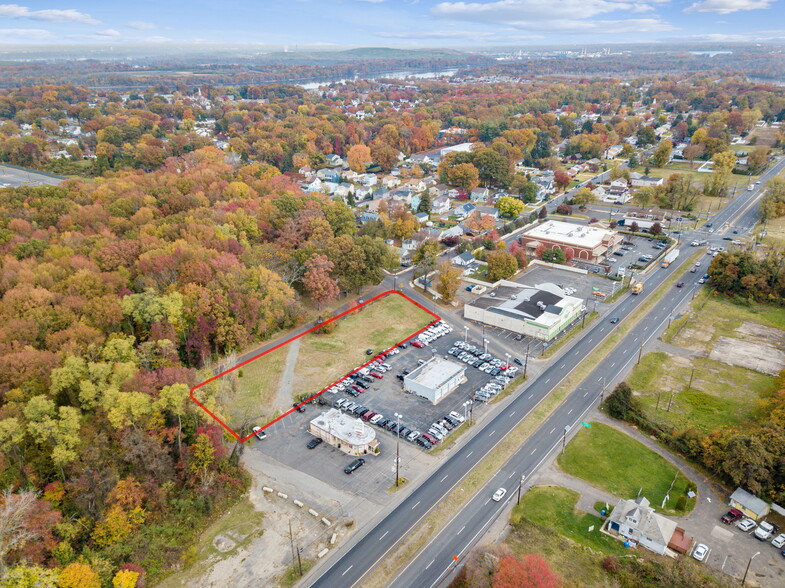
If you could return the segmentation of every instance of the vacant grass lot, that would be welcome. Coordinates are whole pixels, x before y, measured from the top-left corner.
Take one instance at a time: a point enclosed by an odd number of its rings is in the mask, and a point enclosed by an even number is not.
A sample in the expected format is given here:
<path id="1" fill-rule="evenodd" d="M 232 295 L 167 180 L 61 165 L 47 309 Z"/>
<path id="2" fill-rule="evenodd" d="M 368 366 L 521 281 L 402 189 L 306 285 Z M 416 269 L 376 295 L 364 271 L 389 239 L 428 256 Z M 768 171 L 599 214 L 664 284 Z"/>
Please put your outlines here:
<path id="1" fill-rule="evenodd" d="M 229 419 L 228 424 L 237 431 L 242 424 L 249 419 L 256 421 L 261 417 L 270 417 L 276 408 L 275 401 L 281 375 L 284 369 L 287 352 L 286 345 L 269 353 L 224 377 L 235 380 L 237 389 L 231 400 L 227 399 L 222 403 L 226 408 Z"/>
<path id="2" fill-rule="evenodd" d="M 775 378 L 758 372 L 704 358 L 690 359 L 671 356 L 663 351 L 645 355 L 627 380 L 641 402 L 649 419 L 656 422 L 665 422 L 678 429 L 693 427 L 707 433 L 724 426 L 739 425 L 754 418 L 760 398 L 775 389 Z M 695 368 L 691 386 L 688 390 L 692 368 Z M 673 397 L 669 412 L 667 409 L 672 393 Z"/>
<path id="3" fill-rule="evenodd" d="M 665 505 L 664 512 L 675 513 L 676 500 L 685 494 L 688 480 L 677 468 L 639 442 L 609 426 L 599 423 L 591 423 L 591 429 L 582 428 L 557 460 L 560 467 L 567 473 L 580 478 L 621 498 L 636 498 L 639 494 L 648 498 L 652 506 L 659 509 L 665 496 L 668 492 L 670 497 Z"/>
<path id="4" fill-rule="evenodd" d="M 337 321 L 337 328 L 330 334 L 308 334 L 303 338 L 297 362 L 294 394 L 315 394 L 369 359 L 365 352 L 369 349 L 379 352 L 396 344 L 434 320 L 432 316 L 404 298 L 395 294 L 391 294 L 373 302 L 354 314 L 345 316 Z"/>
<path id="5" fill-rule="evenodd" d="M 785 217 L 767 221 L 765 229 L 766 231 L 766 235 L 763 239 L 763 243 L 776 247 L 785 247 Z"/>
<path id="6" fill-rule="evenodd" d="M 581 545 L 606 553 L 620 555 L 626 552 L 621 542 L 601 533 L 602 518 L 575 509 L 579 496 L 578 492 L 555 486 L 542 486 L 533 488 L 522 497 L 520 505 L 514 507 L 511 517 L 511 523 L 514 528 L 524 519 L 551 529 Z M 594 526 L 594 531 L 588 531 L 589 526 Z"/>
<path id="7" fill-rule="evenodd" d="M 736 303 L 727 298 L 713 295 L 707 291 L 698 295 L 693 303 L 690 311 L 682 317 L 674 321 L 662 337 L 665 341 L 681 347 L 704 353 L 710 352 L 718 338 L 722 336 L 738 338 L 738 333 L 733 332 L 745 322 L 751 322 L 785 331 L 785 309 L 777 307 L 758 304 L 753 302 L 747 303 Z"/>

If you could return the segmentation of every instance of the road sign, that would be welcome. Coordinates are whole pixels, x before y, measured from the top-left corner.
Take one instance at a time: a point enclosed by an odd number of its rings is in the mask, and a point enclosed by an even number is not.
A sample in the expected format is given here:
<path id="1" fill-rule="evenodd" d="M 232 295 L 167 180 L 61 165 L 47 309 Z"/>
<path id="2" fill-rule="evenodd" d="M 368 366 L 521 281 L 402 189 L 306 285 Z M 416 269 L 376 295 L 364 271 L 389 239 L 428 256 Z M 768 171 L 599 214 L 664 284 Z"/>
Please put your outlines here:
<path id="1" fill-rule="evenodd" d="M 581 421 L 581 425 L 587 428 L 591 428 L 591 425 L 592 424 Z"/>

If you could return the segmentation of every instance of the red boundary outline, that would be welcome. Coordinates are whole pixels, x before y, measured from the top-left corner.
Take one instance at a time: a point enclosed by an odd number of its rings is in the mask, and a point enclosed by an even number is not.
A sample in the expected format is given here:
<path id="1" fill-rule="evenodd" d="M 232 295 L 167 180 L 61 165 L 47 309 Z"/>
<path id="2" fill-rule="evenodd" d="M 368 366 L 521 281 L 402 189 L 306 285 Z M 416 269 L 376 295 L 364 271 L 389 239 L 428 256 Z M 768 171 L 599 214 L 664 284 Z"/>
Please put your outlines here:
<path id="1" fill-rule="evenodd" d="M 339 314 L 322 323 L 316 324 L 309 329 L 282 342 L 277 345 L 218 374 L 193 387 L 190 391 L 190 398 L 201 408 L 206 412 L 228 432 L 241 442 L 245 442 L 253 436 L 253 432 L 244 438 L 240 437 L 236 432 L 222 421 L 194 397 L 194 392 L 199 388 L 303 336 L 319 328 L 324 324 L 330 323 L 375 301 L 390 294 L 397 294 L 434 317 L 435 319 L 417 331 L 409 335 L 396 344 L 381 352 L 351 372 L 342 376 L 337 380 L 309 398 L 294 406 L 280 416 L 266 424 L 262 429 L 263 430 L 292 413 L 301 406 L 317 398 L 336 383 L 352 375 L 372 362 L 380 355 L 388 352 L 407 340 L 415 337 L 441 319 L 441 317 L 398 290 L 390 290 L 379 294 L 370 299 Z"/>

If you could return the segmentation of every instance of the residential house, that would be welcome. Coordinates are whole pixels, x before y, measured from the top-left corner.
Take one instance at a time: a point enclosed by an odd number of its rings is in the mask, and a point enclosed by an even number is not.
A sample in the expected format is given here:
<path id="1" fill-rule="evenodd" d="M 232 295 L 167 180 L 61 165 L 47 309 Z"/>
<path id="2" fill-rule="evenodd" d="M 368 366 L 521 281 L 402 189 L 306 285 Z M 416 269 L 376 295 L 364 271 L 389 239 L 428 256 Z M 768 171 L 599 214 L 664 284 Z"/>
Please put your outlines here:
<path id="1" fill-rule="evenodd" d="M 317 171 L 317 177 L 322 180 L 336 182 L 340 179 L 340 175 L 335 169 L 324 168 Z"/>
<path id="2" fill-rule="evenodd" d="M 657 514 L 645 497 L 640 497 L 634 500 L 620 500 L 606 522 L 608 531 L 624 539 L 640 545 L 658 554 L 664 554 L 677 528 L 676 522 Z"/>
<path id="3" fill-rule="evenodd" d="M 497 208 L 490 206 L 477 206 L 475 210 L 483 216 L 491 216 L 495 220 L 499 220 L 499 212 Z"/>
<path id="4" fill-rule="evenodd" d="M 642 176 L 639 178 L 632 178 L 631 181 L 632 186 L 637 188 L 646 187 L 653 187 L 660 186 L 664 185 L 665 181 L 663 178 L 652 177 L 646 176 Z"/>
<path id="5" fill-rule="evenodd" d="M 449 211 L 451 207 L 451 203 L 450 199 L 444 196 L 441 196 L 434 199 L 431 204 L 431 209 L 432 213 L 437 214 L 443 214 Z"/>
<path id="6" fill-rule="evenodd" d="M 415 217 L 421 225 L 424 224 L 429 221 L 429 214 L 424 212 L 420 213 L 417 213 L 414 215 Z"/>
<path id="7" fill-rule="evenodd" d="M 314 174 L 314 172 L 311 167 L 306 165 L 298 169 L 298 173 L 307 178 L 311 178 Z"/>
<path id="8" fill-rule="evenodd" d="M 414 212 L 418 209 L 421 202 L 421 197 L 418 195 L 413 195 L 411 198 L 409 206 Z"/>
<path id="9" fill-rule="evenodd" d="M 303 191 L 309 193 L 317 192 L 321 192 L 323 188 L 323 182 L 318 177 L 314 177 L 309 181 L 302 185 Z"/>
<path id="10" fill-rule="evenodd" d="M 391 189 L 399 186 L 401 182 L 400 178 L 390 174 L 391 175 L 386 175 L 381 178 L 381 183 L 383 187 L 387 189 Z"/>
<path id="11" fill-rule="evenodd" d="M 448 192 L 451 190 L 451 186 L 444 184 L 438 184 L 431 186 L 428 190 L 429 194 L 433 197 L 437 197 L 445 195 L 449 196 Z"/>
<path id="12" fill-rule="evenodd" d="M 427 187 L 425 183 L 422 179 L 416 179 L 412 178 L 401 183 L 401 187 L 405 187 L 415 192 L 421 192 L 425 191 Z"/>
<path id="13" fill-rule="evenodd" d="M 377 213 L 365 211 L 360 215 L 359 219 L 361 223 L 365 223 L 373 221 L 378 220 L 379 216 Z"/>
<path id="14" fill-rule="evenodd" d="M 414 238 L 409 238 L 411 239 L 406 239 L 402 241 L 402 249 L 406 252 L 412 252 L 416 250 L 420 245 L 422 241 Z"/>
<path id="15" fill-rule="evenodd" d="M 408 207 L 411 203 L 413 192 L 405 188 L 400 188 L 390 192 L 390 200 L 404 203 Z"/>
<path id="16" fill-rule="evenodd" d="M 359 181 L 363 185 L 368 187 L 377 185 L 378 179 L 375 174 L 362 174 L 357 177 L 357 181 Z"/>
<path id="17" fill-rule="evenodd" d="M 326 162 L 328 166 L 333 167 L 340 167 L 344 165 L 344 160 L 339 156 L 335 154 L 331 154 L 326 157 Z"/>
<path id="18" fill-rule="evenodd" d="M 455 236 L 460 237 L 464 235 L 465 233 L 464 229 L 462 225 L 456 225 L 448 229 L 441 231 L 439 237 L 439 241 L 446 238 Z"/>
<path id="19" fill-rule="evenodd" d="M 466 218 L 474 212 L 476 208 L 475 204 L 469 203 L 465 203 L 457 207 L 456 207 L 453 214 L 458 218 L 462 220 Z"/>
<path id="20" fill-rule="evenodd" d="M 344 170 L 340 175 L 346 180 L 352 182 L 359 181 L 358 178 L 362 175 L 350 169 L 348 170 Z"/>
<path id="21" fill-rule="evenodd" d="M 615 158 L 621 153 L 623 149 L 623 145 L 619 144 L 614 145 L 610 146 L 606 149 L 606 158 L 611 159 Z"/>
<path id="22" fill-rule="evenodd" d="M 728 503 L 730 507 L 738 509 L 746 515 L 756 521 L 764 518 L 770 511 L 770 504 L 739 487 L 731 495 Z"/>
<path id="23" fill-rule="evenodd" d="M 354 192 L 356 201 L 368 199 L 372 197 L 374 193 L 374 188 L 365 186 L 360 186 L 355 188 Z"/>
<path id="24" fill-rule="evenodd" d="M 344 200 L 348 197 L 350 193 L 354 193 L 354 186 L 351 184 L 339 184 L 331 193 L 332 195 L 340 197 Z"/>
<path id="25" fill-rule="evenodd" d="M 483 187 L 477 187 L 472 190 L 470 194 L 470 198 L 472 202 L 485 202 L 490 195 L 490 189 Z"/>
<path id="26" fill-rule="evenodd" d="M 467 267 L 471 265 L 475 264 L 476 261 L 472 253 L 467 251 L 455 256 L 451 260 L 452 264 L 463 267 Z"/>

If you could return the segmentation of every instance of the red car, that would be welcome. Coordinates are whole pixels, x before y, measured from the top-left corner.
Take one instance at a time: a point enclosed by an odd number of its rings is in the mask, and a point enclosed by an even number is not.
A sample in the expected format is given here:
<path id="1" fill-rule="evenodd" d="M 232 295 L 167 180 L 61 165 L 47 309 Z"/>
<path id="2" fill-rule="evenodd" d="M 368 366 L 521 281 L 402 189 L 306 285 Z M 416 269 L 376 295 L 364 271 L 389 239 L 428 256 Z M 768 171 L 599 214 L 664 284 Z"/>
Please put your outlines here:
<path id="1" fill-rule="evenodd" d="M 361 416 L 361 418 L 366 421 L 369 421 L 370 419 L 371 418 L 377 414 L 379 413 L 372 411 L 372 410 Z"/>
<path id="2" fill-rule="evenodd" d="M 370 374 L 373 377 L 378 379 L 382 379 L 383 377 L 384 376 L 380 373 L 373 371 L 371 371 Z"/>
<path id="3" fill-rule="evenodd" d="M 411 344 L 412 346 L 420 348 L 424 347 L 424 344 L 419 341 L 412 341 Z"/>
<path id="4" fill-rule="evenodd" d="M 351 387 L 354 390 L 359 393 L 363 393 L 365 391 L 362 387 L 353 384 Z"/>

